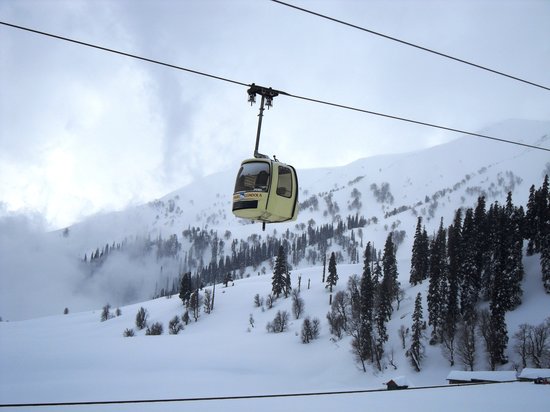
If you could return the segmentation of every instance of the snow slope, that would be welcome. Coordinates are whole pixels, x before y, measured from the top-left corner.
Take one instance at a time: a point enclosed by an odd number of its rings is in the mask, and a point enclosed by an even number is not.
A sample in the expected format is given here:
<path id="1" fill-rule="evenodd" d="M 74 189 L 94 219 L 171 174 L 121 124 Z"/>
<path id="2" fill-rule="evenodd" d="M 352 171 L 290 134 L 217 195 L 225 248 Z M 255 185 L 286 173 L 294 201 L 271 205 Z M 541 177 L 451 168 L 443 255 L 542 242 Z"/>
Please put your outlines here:
<path id="1" fill-rule="evenodd" d="M 303 210 L 297 222 L 269 227 L 264 234 L 257 225 L 239 223 L 229 212 L 233 173 L 210 176 L 152 203 L 116 213 L 97 216 L 69 228 L 68 237 L 59 233 L 35 235 L 30 229 L 22 233 L 15 224 L 0 232 L 0 315 L 13 319 L 59 313 L 68 306 L 72 313 L 14 322 L 0 322 L 0 404 L 17 403 L 246 395 L 382 388 L 383 383 L 396 376 L 406 376 L 413 386 L 442 385 L 451 369 L 437 347 L 426 346 L 427 356 L 421 373 L 413 372 L 396 333 L 401 325 L 410 326 L 415 295 L 421 291 L 426 320 L 426 283 L 412 287 L 408 283 L 411 243 L 417 216 L 423 216 L 429 232 L 436 229 L 441 217 L 449 224 L 456 208 L 473 206 L 482 192 L 489 202 L 504 202 L 507 190 L 512 190 L 515 204 L 526 204 L 530 184 L 541 185 L 544 173 L 550 172 L 550 160 L 545 152 L 466 137 L 444 145 L 414 153 L 362 159 L 344 167 L 300 171 L 301 201 L 317 195 L 320 207 Z M 309 267 L 304 261 L 292 270 L 294 288 L 300 275 L 306 314 L 321 319 L 321 337 L 307 346 L 301 343 L 299 335 L 303 319 L 292 320 L 288 332 L 268 335 L 265 327 L 278 310 L 290 310 L 290 299 L 279 299 L 272 310 L 253 307 L 255 293 L 265 297 L 271 289 L 270 274 L 257 277 L 258 269 L 245 268 L 244 277 L 227 288 L 217 285 L 214 312 L 191 323 L 177 336 L 167 334 L 168 320 L 184 312 L 179 298 L 147 301 L 155 276 L 162 271 L 157 262 L 123 258 L 112 261 L 92 277 L 81 272 L 80 257 L 100 246 L 134 236 L 168 236 L 194 226 L 223 233 L 231 230 L 231 240 L 290 231 L 299 234 L 312 218 L 317 225 L 337 221 L 339 217 L 324 213 L 328 193 L 339 206 L 340 219 L 354 213 L 379 220 L 363 228 L 363 238 L 381 248 L 390 228 L 408 232 L 398 251 L 400 280 L 407 295 L 387 327 L 390 338 L 385 353 L 394 355 L 395 370 L 386 357 L 382 373 L 371 368 L 364 374 L 352 356 L 349 336 L 337 341 L 331 338 L 325 316 L 329 309 L 328 294 L 321 282 L 322 267 Z M 419 410 L 543 410 L 550 400 L 549 388 L 526 384 L 505 384 L 492 386 L 333 396 L 199 402 L 188 404 L 170 404 L 81 407 L 90 410 L 282 410 L 334 410 L 345 402 L 346 410 L 365 410 L 365 406 Z M 538 324 L 550 315 L 550 296 L 542 292 L 538 256 L 524 258 L 525 272 L 523 304 L 506 317 L 510 337 L 521 323 Z M 509 121 L 483 132 L 507 138 L 525 137 L 526 144 L 550 145 L 550 122 Z M 161 336 L 145 336 L 142 330 L 132 339 L 121 336 L 125 328 L 134 328 L 135 315 L 140 306 L 147 308 L 151 322 L 162 322 L 166 332 Z M 121 307 L 122 315 L 100 323 L 100 307 L 118 294 L 129 281 L 136 292 L 132 304 Z M 361 273 L 362 265 L 340 264 L 338 290 L 344 290 L 348 276 Z M 394 202 L 378 202 L 371 185 L 379 187 L 388 182 Z M 350 210 L 353 188 L 360 192 L 361 207 Z M 480 347 L 476 369 L 487 369 Z M 501 369 L 509 370 L 514 366 L 510 363 Z M 250 314 L 254 319 L 254 329 L 249 322 Z M 229 253 L 229 240 L 223 253 Z"/>
<path id="2" fill-rule="evenodd" d="M 293 285 L 297 288 L 297 277 L 302 276 L 301 296 L 305 299 L 305 316 L 319 317 L 322 326 L 319 339 L 308 345 L 301 343 L 299 336 L 303 318 L 291 321 L 288 331 L 277 334 L 267 333 L 265 326 L 279 310 L 290 310 L 291 299 L 280 298 L 270 310 L 253 307 L 253 297 L 257 293 L 264 297 L 271 291 L 270 276 L 255 276 L 237 281 L 225 288 L 219 284 L 216 290 L 214 311 L 210 314 L 201 313 L 198 323 L 192 322 L 178 335 L 167 335 L 168 320 L 184 311 L 178 297 L 159 299 L 121 308 L 121 316 L 100 323 L 100 311 L 76 313 L 18 322 L 0 322 L 0 403 L 69 402 L 107 400 L 188 398 L 373 389 L 380 389 L 391 377 L 406 376 L 412 386 L 446 385 L 445 379 L 451 369 L 436 347 L 427 346 L 427 357 L 421 373 L 414 372 L 398 343 L 397 330 L 400 324 L 410 325 L 414 294 L 428 286 L 420 284 L 409 290 L 409 297 L 393 315 L 388 328 L 390 339 L 385 351 L 394 350 L 396 370 L 384 359 L 385 369 L 381 372 L 371 369 L 365 374 L 356 363 L 350 350 L 350 337 L 335 341 L 331 336 L 324 316 L 328 310 L 328 293 L 320 279 L 322 268 L 315 267 L 293 272 Z M 543 389 L 525 384 L 508 386 L 421 391 L 410 393 L 385 393 L 341 396 L 351 410 L 361 410 L 367 404 L 422 410 L 447 404 L 452 410 L 479 410 L 490 405 L 492 410 L 512 411 L 520 406 L 535 410 L 550 400 L 550 388 Z M 338 405 L 340 397 L 306 398 L 287 400 L 222 401 L 187 404 L 165 404 L 138 408 L 145 410 L 204 410 L 251 410 L 258 407 L 274 410 L 282 406 L 295 410 L 316 408 L 327 410 Z M 525 304 L 509 315 L 509 326 L 524 322 L 535 323 L 548 315 L 550 297 L 542 294 L 538 279 L 529 273 L 525 282 Z M 122 337 L 125 328 L 134 328 L 135 315 L 141 305 L 149 311 L 149 323 L 158 321 L 164 323 L 165 335 L 147 337 L 142 330 L 134 337 Z M 340 280 L 336 289 L 344 289 L 348 275 L 361 272 L 361 265 L 338 265 Z M 130 406 L 97 407 L 90 410 L 132 410 Z M 449 406 L 449 399 L 459 400 L 464 396 L 472 397 Z M 480 356 L 478 368 L 486 366 Z M 249 323 L 250 314 L 254 319 L 254 328 Z"/>

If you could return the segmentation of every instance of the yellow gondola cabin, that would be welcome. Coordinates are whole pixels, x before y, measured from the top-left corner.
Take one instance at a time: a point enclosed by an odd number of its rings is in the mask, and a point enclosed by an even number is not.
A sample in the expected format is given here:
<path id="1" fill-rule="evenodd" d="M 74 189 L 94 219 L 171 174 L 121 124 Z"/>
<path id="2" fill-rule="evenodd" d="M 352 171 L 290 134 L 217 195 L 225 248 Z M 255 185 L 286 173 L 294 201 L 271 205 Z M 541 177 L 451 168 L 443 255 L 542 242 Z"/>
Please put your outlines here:
<path id="1" fill-rule="evenodd" d="M 243 161 L 237 175 L 233 197 L 232 211 L 237 217 L 265 223 L 272 223 L 296 220 L 298 212 L 298 185 L 296 171 L 292 166 L 267 158 L 254 158 Z"/>

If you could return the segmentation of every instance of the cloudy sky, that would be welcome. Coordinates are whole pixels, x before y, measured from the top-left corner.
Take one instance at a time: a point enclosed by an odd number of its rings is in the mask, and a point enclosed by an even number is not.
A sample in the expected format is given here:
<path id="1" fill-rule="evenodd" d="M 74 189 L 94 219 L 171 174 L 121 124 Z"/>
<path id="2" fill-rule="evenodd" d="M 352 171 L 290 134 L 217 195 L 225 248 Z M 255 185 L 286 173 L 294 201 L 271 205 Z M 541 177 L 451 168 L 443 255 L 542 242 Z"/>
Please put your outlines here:
<path id="1" fill-rule="evenodd" d="M 258 106 L 249 107 L 245 87 L 115 55 L 0 25 L 0 215 L 16 212 L 43 214 L 49 228 L 64 227 L 92 213 L 117 209 L 158 198 L 202 176 L 222 171 L 235 174 L 241 160 L 253 154 Z M 249 84 L 253 82 L 294 94 L 476 132 L 494 123 L 511 118 L 550 120 L 550 92 L 466 66 L 265 0 L 206 0 L 158 1 L 0 0 L 0 21 L 64 36 Z M 550 87 L 550 2 L 546 0 L 474 0 L 418 1 L 287 0 L 296 5 Z M 458 137 L 453 134 L 280 96 L 264 119 L 260 151 L 303 169 L 346 164 L 361 157 L 420 149 Z"/>

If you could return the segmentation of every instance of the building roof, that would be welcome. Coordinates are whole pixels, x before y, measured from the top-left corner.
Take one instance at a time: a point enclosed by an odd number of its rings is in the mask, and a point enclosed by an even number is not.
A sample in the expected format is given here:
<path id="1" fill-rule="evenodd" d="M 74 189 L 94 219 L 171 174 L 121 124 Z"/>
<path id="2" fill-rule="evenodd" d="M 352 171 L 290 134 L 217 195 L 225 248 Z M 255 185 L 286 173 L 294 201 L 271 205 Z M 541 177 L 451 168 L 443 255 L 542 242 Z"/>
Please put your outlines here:
<path id="1" fill-rule="evenodd" d="M 386 382 L 386 385 L 391 382 L 393 381 L 396 385 L 401 387 L 404 386 L 408 387 L 410 384 L 406 377 L 404 376 L 400 376 L 390 379 L 390 381 Z"/>
<path id="2" fill-rule="evenodd" d="M 515 371 L 451 371 L 447 377 L 447 380 L 459 381 L 468 382 L 483 381 L 492 382 L 498 382 L 513 381 L 517 379 Z"/>
<path id="3" fill-rule="evenodd" d="M 518 378 L 522 379 L 526 379 L 533 380 L 539 378 L 550 378 L 550 369 L 536 368 L 524 368 L 518 377 Z"/>

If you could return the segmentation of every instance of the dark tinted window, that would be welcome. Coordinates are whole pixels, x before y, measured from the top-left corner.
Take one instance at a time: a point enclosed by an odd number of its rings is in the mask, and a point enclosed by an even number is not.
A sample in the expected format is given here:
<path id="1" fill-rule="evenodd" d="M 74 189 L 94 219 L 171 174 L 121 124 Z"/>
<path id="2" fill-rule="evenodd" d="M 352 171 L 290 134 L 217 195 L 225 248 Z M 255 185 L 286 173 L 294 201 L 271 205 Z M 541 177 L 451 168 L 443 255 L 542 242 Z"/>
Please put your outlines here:
<path id="1" fill-rule="evenodd" d="M 242 165 L 237 176 L 235 187 L 235 192 L 246 191 L 258 191 L 267 192 L 269 185 L 269 164 L 265 162 L 252 162 Z"/>
<path id="2" fill-rule="evenodd" d="M 278 170 L 279 175 L 278 179 L 277 192 L 278 195 L 283 196 L 289 198 L 292 196 L 292 172 L 290 168 L 283 166 L 279 166 Z"/>

